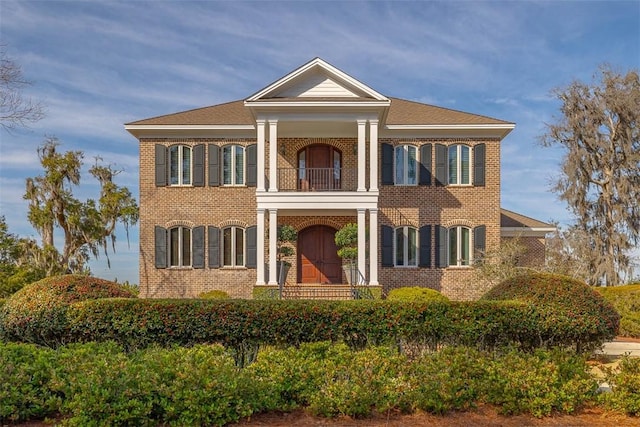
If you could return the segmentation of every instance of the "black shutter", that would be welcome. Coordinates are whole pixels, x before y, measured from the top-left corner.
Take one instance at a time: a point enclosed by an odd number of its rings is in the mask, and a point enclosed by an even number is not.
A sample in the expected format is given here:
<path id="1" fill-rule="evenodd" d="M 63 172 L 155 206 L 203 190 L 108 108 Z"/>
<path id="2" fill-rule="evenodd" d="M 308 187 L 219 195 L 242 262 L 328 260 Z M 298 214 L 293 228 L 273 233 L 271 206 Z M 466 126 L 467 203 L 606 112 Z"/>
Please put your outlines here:
<path id="1" fill-rule="evenodd" d="M 436 163 L 435 167 L 436 173 L 435 172 L 436 180 L 436 185 L 443 186 L 447 185 L 448 182 L 447 177 L 447 146 L 440 144 L 435 144 L 436 158 Z"/>
<path id="2" fill-rule="evenodd" d="M 420 147 L 420 166 L 419 185 L 431 185 L 432 167 L 432 144 L 425 144 Z"/>
<path id="3" fill-rule="evenodd" d="M 209 186 L 220 186 L 220 150 L 218 146 L 213 144 L 208 144 L 208 158 L 209 180 Z"/>
<path id="4" fill-rule="evenodd" d="M 155 226 L 154 231 L 154 240 L 155 252 L 154 256 L 155 260 L 155 267 L 159 269 L 167 268 L 167 230 L 164 228 L 159 226 Z"/>
<path id="5" fill-rule="evenodd" d="M 448 266 L 448 230 L 444 227 L 440 226 L 436 226 L 435 242 L 436 248 L 435 257 L 436 255 L 435 263 L 437 268 L 444 268 Z"/>
<path id="6" fill-rule="evenodd" d="M 473 255 L 475 259 L 482 259 L 484 256 L 486 248 L 486 226 L 482 225 L 474 228 L 473 232 L 474 246 L 474 255 Z"/>
<path id="7" fill-rule="evenodd" d="M 193 268 L 198 269 L 203 269 L 205 265 L 204 257 L 205 249 L 205 231 L 204 226 L 199 226 L 192 229 L 192 251 L 193 255 L 192 264 Z"/>
<path id="8" fill-rule="evenodd" d="M 483 143 L 475 146 L 473 150 L 473 165 L 474 169 L 473 174 L 473 185 L 478 186 L 485 186 L 485 173 L 486 151 L 486 145 Z"/>
<path id="9" fill-rule="evenodd" d="M 431 267 L 431 225 L 426 225 L 421 227 L 420 226 L 419 235 L 420 243 L 419 262 L 419 266 L 429 268 Z"/>
<path id="10" fill-rule="evenodd" d="M 386 143 L 382 143 L 381 146 L 382 156 L 381 169 L 381 185 L 393 185 L 394 183 L 393 175 L 394 149 L 392 145 Z"/>
<path id="11" fill-rule="evenodd" d="M 381 225 L 381 244 L 382 261 L 381 265 L 384 267 L 393 267 L 393 228 L 389 226 L 385 225 Z"/>
<path id="12" fill-rule="evenodd" d="M 193 186 L 198 187 L 203 187 L 205 184 L 205 153 L 204 144 L 200 144 L 193 147 Z"/>
<path id="13" fill-rule="evenodd" d="M 167 184 L 167 147 L 156 143 L 155 148 L 155 184 L 157 187 L 166 186 Z"/>
<path id="14" fill-rule="evenodd" d="M 253 144 L 246 147 L 245 151 L 247 172 L 246 183 L 247 186 L 254 187 L 257 185 L 257 144 Z"/>
<path id="15" fill-rule="evenodd" d="M 246 261 L 245 266 L 248 268 L 256 268 L 257 264 L 257 226 L 252 226 L 247 228 L 245 233 L 246 243 Z"/>
<path id="16" fill-rule="evenodd" d="M 220 268 L 220 229 L 214 226 L 208 226 L 208 266 L 211 268 Z"/>

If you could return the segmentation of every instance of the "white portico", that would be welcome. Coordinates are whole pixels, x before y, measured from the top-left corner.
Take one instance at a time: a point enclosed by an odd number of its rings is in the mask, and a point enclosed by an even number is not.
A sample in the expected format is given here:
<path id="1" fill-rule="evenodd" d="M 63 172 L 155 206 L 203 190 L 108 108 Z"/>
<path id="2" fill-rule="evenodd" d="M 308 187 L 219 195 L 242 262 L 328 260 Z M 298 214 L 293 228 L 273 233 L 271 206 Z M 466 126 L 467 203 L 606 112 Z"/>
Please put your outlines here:
<path id="1" fill-rule="evenodd" d="M 276 239 L 269 239 L 269 247 L 265 248 L 265 235 L 277 236 L 278 215 L 295 216 L 353 216 L 358 224 L 358 268 L 361 274 L 368 272 L 367 281 L 372 285 L 378 285 L 378 126 L 391 103 L 387 98 L 318 58 L 316 58 L 245 100 L 244 104 L 255 118 L 257 142 L 257 183 L 256 190 L 257 212 L 257 285 L 276 284 Z M 347 155 L 334 149 L 335 153 L 325 156 L 325 148 L 312 146 L 314 150 L 304 151 L 304 147 L 299 151 L 297 163 L 291 168 L 296 185 L 290 186 L 285 178 L 291 175 L 281 163 L 284 148 L 278 141 L 289 138 L 316 140 L 321 139 L 340 139 L 354 141 L 348 154 L 357 158 L 353 175 L 343 164 Z M 323 156 L 328 158 L 322 167 L 314 167 Z M 269 277 L 265 277 L 265 263 L 269 264 Z"/>

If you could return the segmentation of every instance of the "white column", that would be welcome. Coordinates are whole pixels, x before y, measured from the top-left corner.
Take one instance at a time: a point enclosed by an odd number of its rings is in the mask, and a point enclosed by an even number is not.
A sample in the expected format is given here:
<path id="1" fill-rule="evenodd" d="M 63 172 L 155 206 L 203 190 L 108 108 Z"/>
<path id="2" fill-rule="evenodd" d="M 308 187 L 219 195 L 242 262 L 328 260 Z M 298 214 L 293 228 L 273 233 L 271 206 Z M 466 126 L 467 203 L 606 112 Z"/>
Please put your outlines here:
<path id="1" fill-rule="evenodd" d="M 369 120 L 370 127 L 369 138 L 369 148 L 370 158 L 369 163 L 370 170 L 369 191 L 378 191 L 378 149 L 379 151 L 378 142 L 378 120 Z"/>
<path id="2" fill-rule="evenodd" d="M 369 272 L 369 285 L 378 285 L 378 228 L 378 209 L 370 209 L 369 226 L 369 259 L 370 263 Z"/>
<path id="3" fill-rule="evenodd" d="M 265 192 L 265 152 L 266 148 L 265 139 L 265 120 L 256 120 L 257 130 L 257 185 L 256 192 Z"/>
<path id="4" fill-rule="evenodd" d="M 268 285 L 277 285 L 277 209 L 270 209 L 269 212 L 269 278 Z"/>
<path id="5" fill-rule="evenodd" d="M 278 192 L 277 171 L 277 160 L 278 156 L 277 145 L 277 120 L 269 120 L 269 140 L 270 144 L 269 161 L 269 167 L 270 171 L 269 180 L 269 192 Z"/>
<path id="6" fill-rule="evenodd" d="M 366 191 L 365 183 L 366 173 L 366 120 L 357 120 L 358 132 L 358 138 L 357 153 L 358 159 L 357 163 L 358 171 L 358 176 L 357 191 Z"/>
<path id="7" fill-rule="evenodd" d="M 366 273 L 366 209 L 358 208 L 357 211 L 358 240 L 358 253 L 357 266 L 360 274 L 365 275 Z M 360 283 L 360 277 L 359 275 L 357 283 Z"/>
<path id="8" fill-rule="evenodd" d="M 256 242 L 257 246 L 256 250 L 257 274 L 256 285 L 265 285 L 265 258 L 264 260 L 265 253 L 264 249 L 265 239 L 265 209 L 259 208 L 257 211 L 257 226 L 256 230 L 257 236 Z"/>

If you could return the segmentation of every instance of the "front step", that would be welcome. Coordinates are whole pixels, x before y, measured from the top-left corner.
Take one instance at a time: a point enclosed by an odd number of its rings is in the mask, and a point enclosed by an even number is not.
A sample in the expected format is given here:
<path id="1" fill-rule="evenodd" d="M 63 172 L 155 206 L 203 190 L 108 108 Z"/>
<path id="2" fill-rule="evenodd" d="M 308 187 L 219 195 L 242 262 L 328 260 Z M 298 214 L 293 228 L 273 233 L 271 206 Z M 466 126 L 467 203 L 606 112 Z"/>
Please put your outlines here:
<path id="1" fill-rule="evenodd" d="M 353 299 L 351 286 L 348 285 L 336 284 L 325 285 L 321 284 L 298 284 L 294 285 L 285 285 L 283 289 L 283 299 L 296 300 L 296 299 L 313 300 L 349 300 Z"/>

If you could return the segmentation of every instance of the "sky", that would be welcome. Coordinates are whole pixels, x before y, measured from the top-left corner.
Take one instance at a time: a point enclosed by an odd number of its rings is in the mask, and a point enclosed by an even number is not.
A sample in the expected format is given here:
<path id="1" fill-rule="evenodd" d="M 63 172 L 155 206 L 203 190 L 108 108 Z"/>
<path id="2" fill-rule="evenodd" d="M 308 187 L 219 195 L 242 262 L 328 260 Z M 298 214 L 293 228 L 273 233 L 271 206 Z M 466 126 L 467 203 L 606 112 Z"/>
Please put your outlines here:
<path id="1" fill-rule="evenodd" d="M 115 183 L 127 187 L 138 197 L 138 141 L 123 128 L 127 122 L 246 98 L 317 56 L 386 96 L 402 98 L 515 122 L 517 127 L 502 141 L 501 207 L 542 220 L 568 224 L 573 220 L 567 206 L 549 189 L 559 174 L 563 153 L 560 148 L 544 148 L 538 143 L 547 123 L 559 119 L 559 103 L 550 91 L 569 85 L 574 80 L 591 83 L 600 65 L 606 62 L 621 73 L 640 66 L 640 0 L 630 1 L 378 1 L 260 2 L 226 1 L 0 1 L 0 41 L 9 57 L 21 66 L 25 77 L 32 82 L 23 95 L 43 102 L 47 117 L 28 128 L 9 132 L 0 129 L 0 215 L 4 215 L 11 234 L 39 238 L 27 219 L 28 204 L 23 198 L 26 178 L 42 174 L 36 151 L 48 135 L 59 138 L 61 151 L 82 150 L 86 157 L 80 186 L 74 192 L 80 199 L 97 198 L 99 188 L 87 172 L 97 155 L 120 171 Z M 95 276 L 138 284 L 138 226 L 127 234 L 118 227 L 116 253 L 110 253 L 111 269 L 104 255 L 90 265 Z"/>

